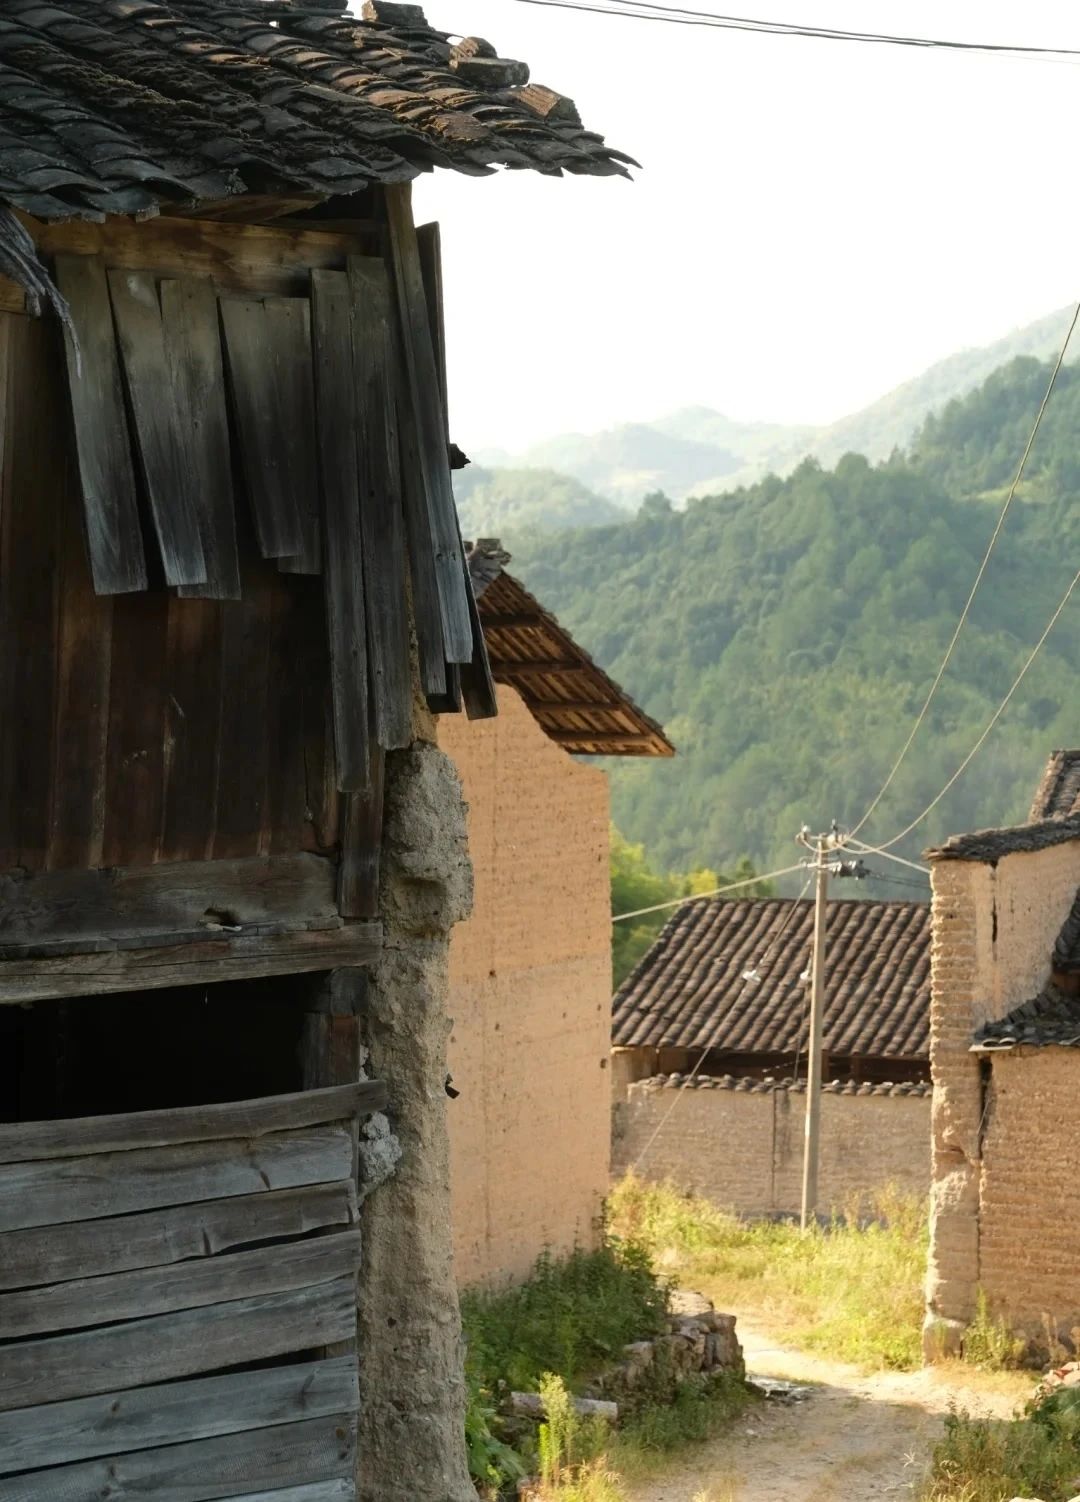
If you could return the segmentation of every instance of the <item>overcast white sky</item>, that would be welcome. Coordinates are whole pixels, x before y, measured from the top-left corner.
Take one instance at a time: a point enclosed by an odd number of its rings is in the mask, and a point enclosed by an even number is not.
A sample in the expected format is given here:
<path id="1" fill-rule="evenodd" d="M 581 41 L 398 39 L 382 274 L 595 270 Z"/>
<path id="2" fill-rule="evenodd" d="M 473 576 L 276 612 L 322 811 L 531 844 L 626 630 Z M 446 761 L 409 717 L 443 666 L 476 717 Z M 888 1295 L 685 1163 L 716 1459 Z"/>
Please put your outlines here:
<path id="1" fill-rule="evenodd" d="M 634 181 L 510 174 L 475 180 L 443 171 L 415 188 L 417 218 L 442 221 L 455 440 L 465 448 L 514 447 L 565 430 L 587 431 L 702 403 L 736 417 L 819 422 L 854 410 L 953 349 L 986 342 L 1080 296 L 1076 147 L 1080 136 L 1080 65 L 741 34 L 539 8 L 513 0 L 424 0 L 431 24 L 490 39 L 503 56 L 527 59 L 534 79 L 575 98 L 586 124 L 643 163 Z M 1063 0 L 739 0 L 738 13 L 790 21 L 981 40 L 1080 47 L 1080 4 Z"/>

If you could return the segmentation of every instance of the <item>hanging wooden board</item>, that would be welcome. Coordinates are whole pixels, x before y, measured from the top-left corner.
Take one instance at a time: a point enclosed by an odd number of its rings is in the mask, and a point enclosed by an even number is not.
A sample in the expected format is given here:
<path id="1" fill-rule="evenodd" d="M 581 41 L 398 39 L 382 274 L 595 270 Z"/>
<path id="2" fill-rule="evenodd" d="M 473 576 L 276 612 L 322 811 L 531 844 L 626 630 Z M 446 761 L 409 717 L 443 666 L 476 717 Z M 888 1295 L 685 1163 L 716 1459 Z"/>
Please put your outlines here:
<path id="1" fill-rule="evenodd" d="M 207 276 L 163 280 L 160 289 L 163 330 L 171 367 L 173 401 L 182 442 L 183 460 L 191 477 L 206 565 L 206 584 L 182 588 L 181 594 L 233 600 L 240 598 L 240 588 L 233 480 L 217 298 L 214 286 Z"/>
<path id="2" fill-rule="evenodd" d="M 350 287 L 346 272 L 313 271 L 312 283 L 318 424 L 326 540 L 325 585 L 338 787 L 347 792 L 362 789 L 370 780 L 368 736 L 369 712 L 368 651 L 357 446 L 356 406 Z"/>
<path id="3" fill-rule="evenodd" d="M 307 498 L 299 493 L 295 482 L 296 466 L 289 452 L 293 439 L 290 395 L 295 396 L 295 372 L 292 361 L 296 328 L 287 316 L 270 316 L 263 300 L 229 297 L 221 299 L 221 313 L 242 465 L 260 552 L 266 558 L 287 558 L 305 555 L 309 546 Z M 308 470 L 308 483 L 314 483 L 314 473 Z"/>
<path id="4" fill-rule="evenodd" d="M 56 281 L 70 308 L 74 333 L 64 332 L 70 392 L 90 560 L 96 593 L 111 594 L 143 590 L 147 588 L 147 572 L 136 495 L 135 476 L 105 269 L 99 257 L 60 255 L 56 256 Z"/>
<path id="5" fill-rule="evenodd" d="M 376 738 L 385 750 L 407 746 L 412 738 L 412 682 L 409 655 L 405 544 L 398 442 L 393 399 L 395 377 L 392 348 L 390 287 L 384 263 L 376 258 L 349 257 L 349 270 L 354 348 L 355 410 L 368 635 Z"/>
<path id="6" fill-rule="evenodd" d="M 172 382 L 156 279 L 152 272 L 110 269 L 108 283 L 148 505 L 156 533 L 166 583 L 171 586 L 206 583 L 206 567 L 185 444 L 189 440 L 187 428 L 180 425 L 172 394 Z"/>
<path id="7" fill-rule="evenodd" d="M 447 661 L 463 663 L 471 660 L 472 641 L 445 433 L 445 420 L 439 392 L 439 383 L 408 185 L 389 185 L 385 190 L 390 232 L 390 242 L 408 380 L 417 427 L 421 467 L 426 491 L 438 582 Z"/>
<path id="8" fill-rule="evenodd" d="M 279 370 L 275 390 L 282 404 L 278 416 L 278 429 L 282 442 L 281 463 L 284 489 L 295 497 L 300 510 L 304 545 L 299 555 L 280 559 L 279 568 L 292 573 L 319 574 L 322 566 L 319 457 L 316 435 L 311 317 L 311 304 L 308 298 L 267 298 L 263 306 L 269 343 Z"/>

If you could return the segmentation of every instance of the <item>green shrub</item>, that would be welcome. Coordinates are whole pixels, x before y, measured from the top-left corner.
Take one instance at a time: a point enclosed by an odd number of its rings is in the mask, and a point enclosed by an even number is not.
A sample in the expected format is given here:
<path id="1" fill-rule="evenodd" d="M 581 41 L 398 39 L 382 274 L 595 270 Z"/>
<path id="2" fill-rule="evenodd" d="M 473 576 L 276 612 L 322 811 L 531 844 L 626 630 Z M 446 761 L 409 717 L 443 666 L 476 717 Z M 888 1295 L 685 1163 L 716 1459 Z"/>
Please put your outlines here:
<path id="1" fill-rule="evenodd" d="M 1051 1411 L 1006 1422 L 972 1418 L 963 1412 L 953 1412 L 946 1418 L 944 1437 L 934 1446 L 930 1473 L 922 1493 L 925 1502 L 1006 1502 L 1015 1496 L 1038 1497 L 1044 1502 L 1065 1502 L 1076 1493 L 1080 1471 L 1080 1447 L 1077 1442 L 1075 1409 L 1063 1413 Z"/>
<path id="2" fill-rule="evenodd" d="M 1002 1319 L 991 1315 L 985 1291 L 978 1289 L 976 1316 L 965 1332 L 963 1340 L 963 1358 L 969 1364 L 987 1370 L 999 1370 L 1020 1365 L 1024 1354 L 1025 1342 L 1015 1337 L 1007 1323 Z"/>
<path id="3" fill-rule="evenodd" d="M 535 1391 L 543 1374 L 554 1373 L 573 1387 L 593 1372 L 617 1359 L 625 1343 L 659 1334 L 664 1327 L 670 1286 L 655 1274 L 647 1251 L 638 1243 L 609 1237 L 597 1251 L 578 1250 L 566 1257 L 540 1256 L 529 1279 L 519 1286 L 495 1293 L 469 1292 L 462 1299 L 462 1313 L 471 1370 L 493 1391 L 500 1383 L 513 1390 Z"/>

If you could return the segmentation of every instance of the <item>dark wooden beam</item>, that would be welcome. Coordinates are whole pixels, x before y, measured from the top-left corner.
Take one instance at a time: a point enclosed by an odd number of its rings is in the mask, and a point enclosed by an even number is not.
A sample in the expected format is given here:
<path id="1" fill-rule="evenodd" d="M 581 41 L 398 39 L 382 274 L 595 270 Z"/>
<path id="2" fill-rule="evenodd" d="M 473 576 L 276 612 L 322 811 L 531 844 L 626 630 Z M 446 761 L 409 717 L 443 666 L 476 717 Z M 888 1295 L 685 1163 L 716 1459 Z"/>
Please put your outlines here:
<path id="1" fill-rule="evenodd" d="M 651 733 L 612 730 L 564 729 L 546 729 L 545 733 L 558 744 L 625 744 L 640 745 L 653 743 L 659 738 Z"/>
<path id="2" fill-rule="evenodd" d="M 485 631 L 531 627 L 543 627 L 544 623 L 541 616 L 534 612 L 509 612 L 503 613 L 491 612 L 485 613 L 481 605 L 480 610 L 481 623 Z"/>
<path id="3" fill-rule="evenodd" d="M 578 673 L 599 671 L 589 665 L 572 659 L 560 658 L 543 658 L 525 662 L 504 662 L 493 664 L 493 673 L 496 681 L 511 681 L 524 675 L 540 673 L 554 673 L 571 672 Z"/>
<path id="4" fill-rule="evenodd" d="M 302 932 L 199 940 L 181 944 L 0 962 L 0 1003 L 17 1004 L 58 997 L 75 997 L 292 974 L 374 963 L 382 948 L 382 929 L 377 922 L 359 922 L 326 931 Z"/>

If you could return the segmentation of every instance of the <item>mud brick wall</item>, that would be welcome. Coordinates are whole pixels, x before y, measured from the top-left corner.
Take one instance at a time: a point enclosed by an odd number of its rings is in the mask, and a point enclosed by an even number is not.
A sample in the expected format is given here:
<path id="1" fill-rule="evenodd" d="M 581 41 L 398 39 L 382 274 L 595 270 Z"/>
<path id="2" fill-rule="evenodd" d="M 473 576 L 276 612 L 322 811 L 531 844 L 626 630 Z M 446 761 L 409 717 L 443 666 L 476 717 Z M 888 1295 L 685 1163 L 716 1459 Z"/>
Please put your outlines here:
<path id="1" fill-rule="evenodd" d="M 499 718 L 471 723 L 460 716 L 442 718 L 438 740 L 457 765 L 467 803 L 470 851 L 476 876 L 473 916 L 453 930 L 450 953 L 450 1068 L 459 1096 L 449 1102 L 452 1204 L 456 1270 L 460 1286 L 491 1284 L 526 1275 L 540 1252 L 592 1245 L 609 1178 L 611 997 L 608 786 L 605 774 L 575 761 L 543 733 L 512 688 L 499 687 Z"/>
<path id="2" fill-rule="evenodd" d="M 996 1289 L 997 1312 L 1012 1320 L 1014 1309 L 1007 1281 L 994 1272 L 989 1244 L 985 1269 L 981 1239 L 989 1227 L 1000 1237 L 1010 1190 L 1004 1187 L 1019 1160 L 1010 1142 L 1027 1141 L 1031 1187 L 1043 1209 L 1030 1225 L 1027 1236 L 1041 1235 L 1049 1218 L 1060 1214 L 1061 1201 L 1034 1188 L 1047 1159 L 1070 1157 L 1060 1134 L 1065 1108 L 1045 1114 L 1031 1105 L 1041 1150 L 1032 1154 L 1019 1103 L 1025 1090 L 1038 1088 L 1040 1064 L 1033 1054 L 980 1056 L 970 1052 L 975 1030 L 983 1022 L 997 1019 L 1036 994 L 1048 977 L 1053 946 L 1080 883 L 1080 842 L 1071 842 L 1032 852 L 1015 852 L 994 863 L 937 859 L 932 865 L 933 917 L 931 992 L 931 1057 L 934 1086 L 932 1118 L 933 1171 L 924 1350 L 928 1360 L 957 1350 L 976 1311 L 979 1286 L 989 1278 Z M 1027 1324 L 1035 1294 L 1034 1273 L 1014 1312 L 1019 1326 Z M 999 1211 L 990 1209 L 999 1176 L 1003 1198 Z M 1050 1064 L 1043 1071 L 1048 1081 L 1055 1071 Z M 983 1197 L 990 1212 L 983 1226 Z M 1073 1064 L 1080 1081 L 1080 1058 Z M 1000 1093 L 1001 1115 L 994 1117 Z"/>
<path id="3" fill-rule="evenodd" d="M 1005 1314 L 1013 1328 L 1041 1342 L 1044 1318 L 1066 1338 L 1080 1322 L 1080 1300 L 1075 1213 L 1077 1163 L 1075 1123 L 1080 1075 L 1080 1050 L 1060 1046 L 997 1054 L 994 1058 L 981 1181 L 980 1280 L 991 1310 Z"/>
<path id="4" fill-rule="evenodd" d="M 671 1109 L 683 1077 L 674 1074 L 632 1084 L 614 1114 L 613 1171 L 620 1174 L 636 1164 L 659 1126 L 661 1130 L 636 1171 L 652 1181 L 667 1181 L 742 1214 L 795 1213 L 800 1207 L 806 1097 L 804 1091 L 757 1081 L 696 1079 Z M 925 1194 L 930 1184 L 930 1102 L 926 1086 L 830 1084 L 823 1093 L 821 1118 L 820 1203 L 822 1210 L 862 1202 L 889 1183 L 911 1193 Z"/>

